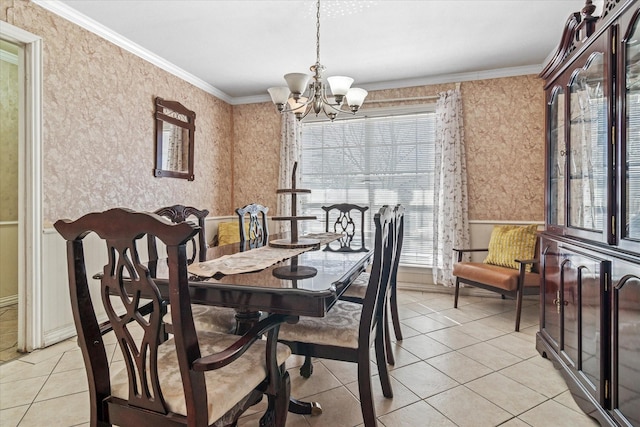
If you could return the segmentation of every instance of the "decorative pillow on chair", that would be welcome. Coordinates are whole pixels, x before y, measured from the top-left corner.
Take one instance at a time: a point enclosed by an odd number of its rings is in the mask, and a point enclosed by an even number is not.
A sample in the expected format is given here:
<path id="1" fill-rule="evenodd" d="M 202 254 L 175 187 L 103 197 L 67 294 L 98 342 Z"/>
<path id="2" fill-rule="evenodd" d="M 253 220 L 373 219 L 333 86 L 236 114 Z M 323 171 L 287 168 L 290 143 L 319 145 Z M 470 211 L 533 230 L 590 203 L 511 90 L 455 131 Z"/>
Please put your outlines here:
<path id="1" fill-rule="evenodd" d="M 517 226 L 513 225 L 497 226 L 493 228 L 488 248 L 488 254 L 483 263 L 518 269 L 520 265 L 513 260 L 518 259 L 531 259 L 535 258 L 535 250 L 537 235 L 537 224 L 524 226 Z M 526 271 L 530 273 L 531 265 L 526 265 Z"/>
<path id="2" fill-rule="evenodd" d="M 239 225 L 237 221 L 231 222 L 222 222 L 218 224 L 218 245 L 220 246 L 233 243 L 236 243 L 240 241 Z"/>

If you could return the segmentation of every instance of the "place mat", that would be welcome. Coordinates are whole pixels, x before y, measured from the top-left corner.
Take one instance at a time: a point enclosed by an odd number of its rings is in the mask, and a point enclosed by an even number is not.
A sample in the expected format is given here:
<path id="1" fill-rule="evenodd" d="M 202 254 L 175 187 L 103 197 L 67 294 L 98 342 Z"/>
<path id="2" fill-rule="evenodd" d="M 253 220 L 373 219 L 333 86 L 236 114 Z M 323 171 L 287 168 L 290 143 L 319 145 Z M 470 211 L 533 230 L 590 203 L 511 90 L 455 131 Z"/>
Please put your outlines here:
<path id="1" fill-rule="evenodd" d="M 293 249 L 264 246 L 259 248 L 220 257 L 209 261 L 194 263 L 188 266 L 188 272 L 195 275 L 208 278 L 220 274 L 229 275 L 259 271 L 279 262 L 301 254 L 316 247 L 298 248 Z M 307 235 L 302 237 L 314 238 L 319 239 L 321 244 L 325 244 L 340 238 L 343 234 L 333 233 L 317 233 Z"/>

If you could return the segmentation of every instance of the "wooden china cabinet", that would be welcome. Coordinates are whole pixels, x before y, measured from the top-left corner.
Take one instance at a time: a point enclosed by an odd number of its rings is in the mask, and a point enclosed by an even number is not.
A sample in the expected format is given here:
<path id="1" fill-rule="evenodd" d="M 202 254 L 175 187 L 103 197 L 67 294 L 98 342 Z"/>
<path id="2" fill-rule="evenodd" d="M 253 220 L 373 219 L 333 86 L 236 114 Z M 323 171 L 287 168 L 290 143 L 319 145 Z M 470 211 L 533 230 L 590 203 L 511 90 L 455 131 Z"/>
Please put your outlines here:
<path id="1" fill-rule="evenodd" d="M 569 17 L 557 51 L 540 75 L 544 81 L 546 107 L 546 227 L 540 238 L 541 282 L 540 330 L 537 335 L 537 349 L 561 370 L 576 401 L 583 410 L 604 425 L 640 426 L 640 0 L 605 0 L 600 16 L 594 16 L 594 8 L 588 0 L 583 10 Z"/>

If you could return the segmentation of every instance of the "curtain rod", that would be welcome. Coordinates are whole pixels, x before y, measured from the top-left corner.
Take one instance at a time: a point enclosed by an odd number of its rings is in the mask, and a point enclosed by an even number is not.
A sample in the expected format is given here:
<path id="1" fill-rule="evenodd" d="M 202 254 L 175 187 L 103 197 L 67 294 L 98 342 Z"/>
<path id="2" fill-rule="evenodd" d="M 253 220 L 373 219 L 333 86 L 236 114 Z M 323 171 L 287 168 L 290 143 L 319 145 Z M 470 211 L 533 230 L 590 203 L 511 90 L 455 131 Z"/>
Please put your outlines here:
<path id="1" fill-rule="evenodd" d="M 433 95 L 431 96 L 409 97 L 400 98 L 382 99 L 365 100 L 364 104 L 365 103 L 376 103 L 395 102 L 410 101 L 414 101 L 434 99 L 438 99 L 440 97 L 437 95 Z M 460 90 L 461 83 L 457 81 L 455 86 L 456 90 Z"/>
<path id="2" fill-rule="evenodd" d="M 366 100 L 365 103 L 380 103 L 393 102 L 412 101 L 427 100 L 432 99 L 436 99 L 438 98 L 437 94 L 432 96 L 410 97 L 398 98 L 384 99 L 380 99 Z"/>

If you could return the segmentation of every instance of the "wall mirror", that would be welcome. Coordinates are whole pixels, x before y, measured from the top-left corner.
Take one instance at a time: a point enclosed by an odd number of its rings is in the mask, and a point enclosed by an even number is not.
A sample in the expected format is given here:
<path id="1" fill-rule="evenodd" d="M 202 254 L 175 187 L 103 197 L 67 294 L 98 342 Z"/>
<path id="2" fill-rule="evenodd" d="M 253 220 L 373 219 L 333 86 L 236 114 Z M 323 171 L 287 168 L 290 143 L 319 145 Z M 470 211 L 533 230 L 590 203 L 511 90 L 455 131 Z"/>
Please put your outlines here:
<path id="1" fill-rule="evenodd" d="M 170 177 L 186 179 L 190 181 L 194 181 L 194 152 L 195 112 L 189 110 L 178 102 L 165 100 L 157 96 L 155 100 L 156 165 L 154 171 L 155 177 Z"/>

